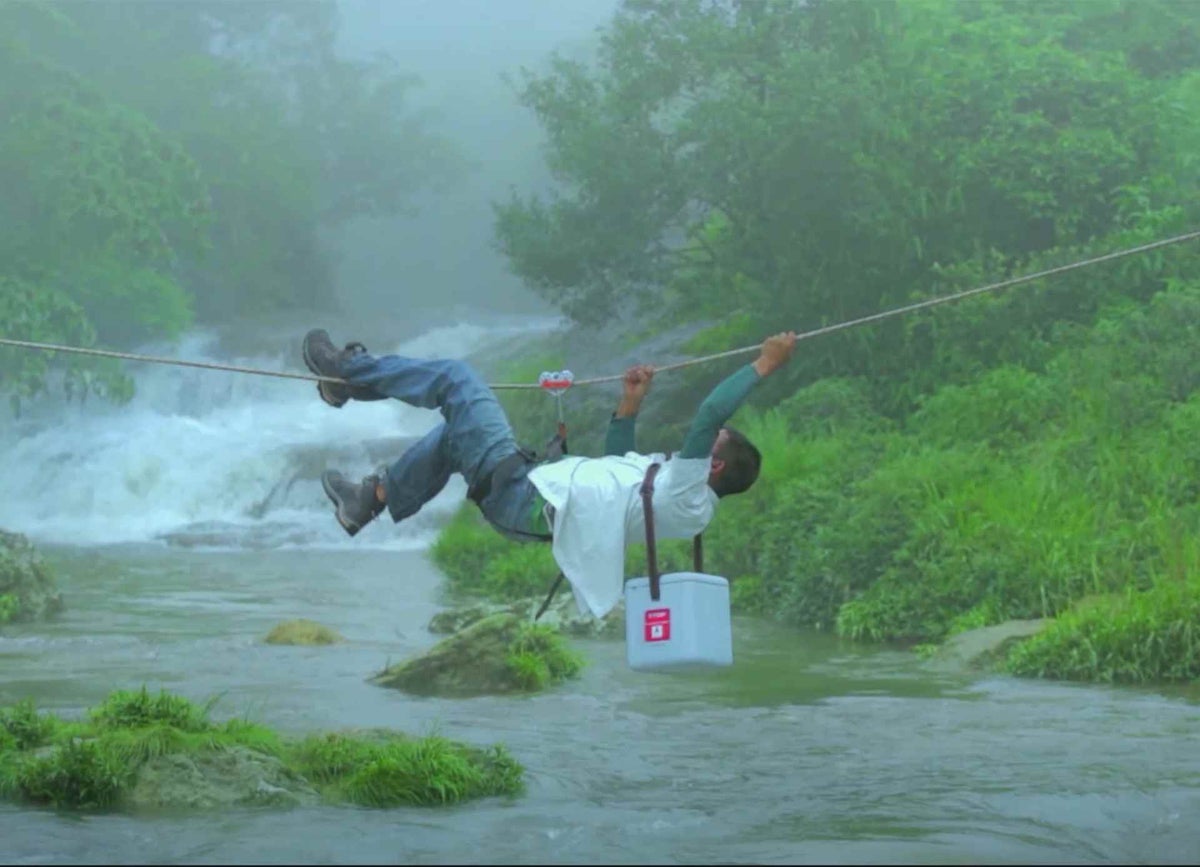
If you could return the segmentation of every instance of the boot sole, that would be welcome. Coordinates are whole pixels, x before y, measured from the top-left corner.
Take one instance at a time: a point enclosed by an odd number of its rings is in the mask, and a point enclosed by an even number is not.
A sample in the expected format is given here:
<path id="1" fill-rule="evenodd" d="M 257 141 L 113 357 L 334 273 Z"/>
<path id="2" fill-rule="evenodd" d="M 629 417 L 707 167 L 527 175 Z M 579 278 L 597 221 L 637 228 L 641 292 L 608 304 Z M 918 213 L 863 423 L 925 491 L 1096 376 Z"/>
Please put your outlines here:
<path id="1" fill-rule="evenodd" d="M 317 390 L 322 400 L 335 408 L 340 408 L 349 401 L 349 397 L 337 398 L 331 394 L 331 383 L 317 382 Z M 303 359 L 310 372 L 318 376 L 327 375 L 321 371 L 310 356 L 308 335 L 302 343 L 302 353 Z"/>
<path id="2" fill-rule="evenodd" d="M 345 502 L 330 485 L 327 474 L 323 473 L 321 479 L 323 490 L 336 507 L 335 516 L 338 522 L 352 538 L 361 530 L 363 525 L 358 524 L 348 519 L 344 513 L 345 507 Z"/>

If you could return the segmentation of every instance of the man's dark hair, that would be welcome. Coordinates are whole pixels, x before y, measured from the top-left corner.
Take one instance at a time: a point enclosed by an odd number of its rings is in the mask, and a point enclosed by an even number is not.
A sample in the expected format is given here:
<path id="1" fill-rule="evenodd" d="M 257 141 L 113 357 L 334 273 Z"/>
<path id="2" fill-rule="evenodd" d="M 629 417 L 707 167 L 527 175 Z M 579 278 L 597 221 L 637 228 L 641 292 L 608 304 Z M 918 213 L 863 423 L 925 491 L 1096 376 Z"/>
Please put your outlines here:
<path id="1" fill-rule="evenodd" d="M 727 436 L 715 456 L 724 462 L 724 468 L 712 483 L 713 490 L 720 497 L 741 493 L 749 489 L 758 477 L 761 464 L 761 453 L 739 430 L 726 426 Z"/>

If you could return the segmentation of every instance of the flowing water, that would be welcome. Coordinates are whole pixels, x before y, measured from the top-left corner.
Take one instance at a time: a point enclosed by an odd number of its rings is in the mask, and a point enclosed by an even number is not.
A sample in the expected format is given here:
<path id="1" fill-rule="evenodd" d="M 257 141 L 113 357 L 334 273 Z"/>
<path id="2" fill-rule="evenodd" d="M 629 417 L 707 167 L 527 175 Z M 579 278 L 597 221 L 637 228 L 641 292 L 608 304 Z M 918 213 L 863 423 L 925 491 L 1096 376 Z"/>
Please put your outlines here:
<path id="1" fill-rule="evenodd" d="M 56 569 L 69 609 L 53 623 L 7 627 L 0 639 L 0 703 L 32 695 L 44 708 L 75 714 L 116 688 L 163 687 L 199 700 L 221 696 L 213 715 L 247 715 L 289 733 L 382 725 L 480 743 L 505 742 L 527 768 L 527 794 L 444 809 L 371 810 L 345 807 L 237 811 L 206 815 L 77 815 L 0 805 L 0 860 L 10 863 L 314 862 L 318 863 L 817 862 L 1195 863 L 1200 857 L 1200 710 L 1190 694 L 1063 685 L 937 671 L 907 653 L 857 646 L 752 620 L 735 623 L 735 666 L 722 672 L 684 676 L 640 675 L 625 668 L 621 642 L 579 643 L 590 663 L 580 680 L 539 696 L 458 700 L 419 698 L 369 685 L 365 678 L 386 664 L 434 644 L 424 625 L 440 606 L 439 577 L 424 553 L 435 530 L 463 497 L 459 479 L 413 523 L 378 522 L 351 541 L 332 522 L 315 477 L 325 465 L 365 471 L 433 424 L 436 416 L 387 402 L 334 411 L 317 401 L 308 384 L 157 367 L 138 371 L 139 397 L 130 407 L 56 409 L 5 427 L 0 458 L 0 526 L 32 535 Z M 298 617 L 317 619 L 347 636 L 345 644 L 323 648 L 269 647 L 261 639 L 275 622 Z M 462 325 L 428 334 L 400 350 L 433 353 L 498 335 Z M 198 335 L 179 354 L 203 358 L 207 344 Z M 242 359 L 267 366 L 293 365 L 281 358 Z"/>

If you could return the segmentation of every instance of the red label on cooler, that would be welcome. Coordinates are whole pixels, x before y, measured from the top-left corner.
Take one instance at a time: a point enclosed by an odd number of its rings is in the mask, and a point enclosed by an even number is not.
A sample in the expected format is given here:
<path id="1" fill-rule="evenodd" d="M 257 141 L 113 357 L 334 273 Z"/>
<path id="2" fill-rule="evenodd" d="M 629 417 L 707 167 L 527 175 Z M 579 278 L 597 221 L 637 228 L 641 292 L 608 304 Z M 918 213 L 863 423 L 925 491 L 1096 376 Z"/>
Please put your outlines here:
<path id="1" fill-rule="evenodd" d="M 649 642 L 669 641 L 670 637 L 670 609 L 666 608 L 646 609 L 644 616 L 644 641 Z"/>

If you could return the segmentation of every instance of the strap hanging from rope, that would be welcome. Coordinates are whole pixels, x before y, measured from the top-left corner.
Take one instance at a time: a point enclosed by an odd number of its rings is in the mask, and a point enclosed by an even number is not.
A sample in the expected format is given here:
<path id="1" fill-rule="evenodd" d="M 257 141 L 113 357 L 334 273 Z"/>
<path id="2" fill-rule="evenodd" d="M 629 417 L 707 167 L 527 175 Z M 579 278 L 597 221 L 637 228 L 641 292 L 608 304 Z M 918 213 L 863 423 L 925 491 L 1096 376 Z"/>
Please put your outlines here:
<path id="1" fill-rule="evenodd" d="M 660 601 L 660 574 L 658 566 L 655 528 L 654 524 L 653 503 L 654 482 L 661 465 L 657 462 L 650 465 L 639 490 L 642 497 L 646 538 L 647 570 L 652 601 Z M 693 557 L 695 572 L 703 573 L 703 553 L 702 534 L 696 534 L 693 538 Z"/>
<path id="2" fill-rule="evenodd" d="M 538 621 L 548 608 L 555 596 L 558 589 L 565 577 L 563 572 L 560 570 L 550 589 L 545 599 L 534 617 L 534 622 Z"/>
<path id="3" fill-rule="evenodd" d="M 1179 235 L 948 295 L 938 297 L 800 333 L 796 340 L 804 340 L 860 326 L 985 293 L 999 290 L 1068 272 L 1200 238 L 1200 230 Z M 54 352 L 62 352 L 143 362 L 164 364 L 319 382 L 346 384 L 344 380 L 336 378 L 144 355 L 5 338 L 0 338 L 0 345 Z M 760 346 L 756 344 L 657 367 L 658 373 L 758 351 Z M 576 380 L 572 377 L 565 387 L 621 381 L 622 374 Z M 547 388 L 540 383 L 496 383 L 489 386 L 496 390 Z"/>
<path id="4" fill-rule="evenodd" d="M 658 570 L 652 499 L 653 499 L 654 481 L 661 465 L 655 461 L 648 469 L 642 484 L 640 491 L 643 503 L 648 575 L 651 597 L 652 601 L 658 601 L 660 597 L 660 576 Z"/>

